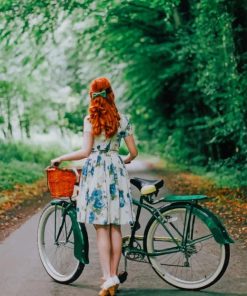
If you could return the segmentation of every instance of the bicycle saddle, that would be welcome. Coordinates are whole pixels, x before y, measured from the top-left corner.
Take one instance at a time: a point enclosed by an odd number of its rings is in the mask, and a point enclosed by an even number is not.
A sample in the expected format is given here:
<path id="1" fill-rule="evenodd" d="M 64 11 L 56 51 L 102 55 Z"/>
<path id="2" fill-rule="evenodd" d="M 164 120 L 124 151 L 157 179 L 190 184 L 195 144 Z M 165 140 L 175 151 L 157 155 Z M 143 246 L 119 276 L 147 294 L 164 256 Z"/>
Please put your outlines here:
<path id="1" fill-rule="evenodd" d="M 160 179 L 161 180 L 149 180 L 136 177 L 130 179 L 131 184 L 132 184 L 138 188 L 141 192 L 143 195 L 153 193 L 159 190 L 164 184 L 164 180 Z"/>

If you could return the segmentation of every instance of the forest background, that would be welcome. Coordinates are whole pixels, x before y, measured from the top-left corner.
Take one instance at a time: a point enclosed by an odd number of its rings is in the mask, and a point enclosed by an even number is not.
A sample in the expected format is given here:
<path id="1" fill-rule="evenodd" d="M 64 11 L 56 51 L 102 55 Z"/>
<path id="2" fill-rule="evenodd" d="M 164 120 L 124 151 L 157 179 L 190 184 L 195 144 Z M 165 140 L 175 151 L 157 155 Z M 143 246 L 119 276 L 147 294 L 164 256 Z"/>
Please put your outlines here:
<path id="1" fill-rule="evenodd" d="M 99 76 L 106 76 L 111 80 L 119 110 L 128 114 L 134 127 L 138 148 L 141 153 L 156 155 L 165 161 L 166 165 L 210 177 L 220 186 L 226 186 L 241 189 L 246 197 L 247 171 L 246 161 L 247 151 L 247 91 L 247 1 L 207 0 L 194 1 L 190 0 L 132 0 L 127 1 L 111 0 L 74 1 L 32 0 L 3 0 L 0 4 L 0 169 L 0 190 L 13 189 L 17 183 L 31 183 L 43 176 L 43 169 L 58 152 L 80 147 L 81 143 L 83 117 L 88 113 L 88 86 L 91 80 Z"/>

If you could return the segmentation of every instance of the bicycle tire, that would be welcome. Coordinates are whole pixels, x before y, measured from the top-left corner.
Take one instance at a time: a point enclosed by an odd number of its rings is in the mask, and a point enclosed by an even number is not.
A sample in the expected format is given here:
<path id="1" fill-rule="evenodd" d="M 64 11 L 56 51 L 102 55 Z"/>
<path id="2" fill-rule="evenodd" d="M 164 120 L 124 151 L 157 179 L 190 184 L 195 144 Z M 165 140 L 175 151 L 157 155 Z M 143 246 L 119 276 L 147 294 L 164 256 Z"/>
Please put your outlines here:
<path id="1" fill-rule="evenodd" d="M 204 289 L 214 284 L 221 278 L 228 266 L 230 255 L 230 248 L 229 244 L 220 244 L 215 241 L 212 234 L 212 238 L 209 243 L 216 248 L 215 253 L 212 253 L 213 247 L 205 245 L 201 242 L 199 246 L 195 245 L 190 247 L 193 254 L 189 254 L 189 247 L 186 255 L 181 252 L 173 253 L 173 255 L 169 257 L 170 254 L 164 255 L 166 262 L 158 264 L 159 256 L 151 256 L 147 255 L 149 262 L 156 273 L 165 281 L 172 286 L 185 290 L 199 290 Z M 171 240 L 167 232 L 155 217 L 151 217 L 146 227 L 144 234 L 144 249 L 148 254 L 158 250 L 155 241 L 163 241 L 162 251 L 164 249 L 165 242 L 169 247 L 175 246 L 175 242 Z M 179 216 L 186 212 L 186 205 L 180 205 L 172 204 L 160 209 L 160 213 L 164 219 L 167 219 L 166 225 L 169 231 L 176 233 L 172 226 L 175 222 L 179 224 Z M 198 216 L 194 215 L 194 230 L 197 234 L 203 230 L 211 234 L 211 232 L 207 225 Z M 212 271 L 210 275 L 205 275 L 207 269 L 211 268 L 214 263 L 216 269 Z M 200 253 L 203 259 L 204 265 L 192 256 L 199 256 Z M 160 227 L 163 236 L 155 236 L 156 230 Z M 191 256 L 187 261 L 190 265 L 190 267 L 185 265 L 186 256 Z M 200 271 L 202 274 L 202 278 L 193 279 L 193 277 L 197 277 Z M 196 269 L 196 275 L 192 269 L 192 265 L 193 263 Z M 182 225 L 176 225 L 177 229 L 181 228 Z M 189 271 L 191 274 L 192 279 L 189 279 Z M 185 271 L 187 275 L 181 275 Z M 179 239 L 177 237 L 177 243 L 179 243 Z M 216 251 L 219 256 L 217 259 Z M 172 271 L 173 268 L 176 271 Z M 176 273 L 176 275 L 171 273 Z"/>
<path id="2" fill-rule="evenodd" d="M 54 232 L 55 226 L 52 230 L 46 229 L 50 226 L 47 226 L 48 220 L 54 212 L 57 206 L 57 210 L 62 210 L 62 205 L 54 205 L 48 204 L 43 210 L 39 220 L 38 227 L 37 240 L 39 255 L 42 263 L 46 271 L 51 278 L 55 281 L 62 284 L 69 284 L 77 280 L 83 271 L 85 265 L 75 258 L 73 252 L 73 243 L 69 242 L 72 246 L 67 246 L 71 251 L 69 255 L 69 261 L 73 262 L 74 265 L 71 271 L 66 274 L 64 270 L 64 274 L 59 270 L 57 266 L 52 262 L 52 258 L 49 259 L 47 252 L 45 248 L 46 243 L 45 238 L 45 231 L 53 232 L 51 236 L 54 236 Z M 58 245 L 57 246 L 59 250 L 59 247 L 66 246 L 65 242 L 57 242 L 53 241 L 54 245 Z M 66 218 L 68 222 L 71 219 L 69 215 L 66 215 L 65 220 Z M 63 259 L 62 260 L 66 259 L 63 251 L 63 256 L 58 257 Z M 80 229 L 82 229 L 82 225 L 80 223 Z M 62 232 L 64 231 L 63 228 L 68 227 L 66 226 L 62 228 Z M 71 234 L 73 237 L 73 230 Z M 55 255 L 57 251 L 56 249 Z"/>

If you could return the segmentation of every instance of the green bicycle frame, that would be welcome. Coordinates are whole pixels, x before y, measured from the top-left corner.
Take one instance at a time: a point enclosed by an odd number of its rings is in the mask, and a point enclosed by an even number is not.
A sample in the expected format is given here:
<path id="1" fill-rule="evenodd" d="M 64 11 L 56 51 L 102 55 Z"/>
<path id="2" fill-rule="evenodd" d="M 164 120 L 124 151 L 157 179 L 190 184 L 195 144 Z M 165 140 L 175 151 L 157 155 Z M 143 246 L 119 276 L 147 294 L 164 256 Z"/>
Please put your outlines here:
<path id="1" fill-rule="evenodd" d="M 193 201 L 177 201 L 169 204 L 162 207 L 156 208 L 144 202 L 146 196 L 141 196 L 140 200 L 133 199 L 133 204 L 137 206 L 137 211 L 136 220 L 133 225 L 129 243 L 128 246 L 128 250 L 132 253 L 138 253 L 144 255 L 152 256 L 156 256 L 173 253 L 179 252 L 184 250 L 185 246 L 191 246 L 197 243 L 208 239 L 212 237 L 220 244 L 228 244 L 234 242 L 229 235 L 220 220 L 211 212 L 207 209 L 202 207 Z M 140 214 L 142 208 L 146 209 L 165 229 L 169 236 L 169 240 L 173 242 L 177 246 L 157 251 L 152 253 L 148 253 L 143 250 L 137 249 L 134 248 L 133 244 L 135 240 L 135 235 L 136 231 L 140 228 L 139 220 Z M 184 225 L 183 234 L 178 230 L 172 222 L 168 224 L 173 227 L 176 232 L 181 238 L 181 240 L 177 240 L 171 232 L 166 225 L 167 222 L 162 215 L 163 210 L 170 207 L 171 206 L 184 206 L 186 209 L 185 221 Z M 195 220 L 195 216 L 197 216 L 203 220 L 209 228 L 212 234 L 193 240 L 193 233 Z M 164 199 L 160 199 L 159 202 L 163 202 L 167 200 Z"/>

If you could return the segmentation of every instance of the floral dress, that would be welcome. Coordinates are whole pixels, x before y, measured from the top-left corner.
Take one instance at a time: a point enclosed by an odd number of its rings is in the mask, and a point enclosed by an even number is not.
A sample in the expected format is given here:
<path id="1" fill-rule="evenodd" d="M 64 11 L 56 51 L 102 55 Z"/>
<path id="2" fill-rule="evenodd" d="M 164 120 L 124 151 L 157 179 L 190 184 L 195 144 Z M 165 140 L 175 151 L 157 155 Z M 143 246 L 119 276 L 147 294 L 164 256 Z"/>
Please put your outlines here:
<path id="1" fill-rule="evenodd" d="M 86 160 L 82 168 L 81 182 L 80 183 L 79 194 L 77 198 L 77 221 L 84 223 L 105 225 L 112 224 L 120 225 L 132 223 L 134 219 L 134 214 L 132 202 L 132 197 L 129 178 L 125 164 L 120 156 L 118 152 L 120 145 L 122 139 L 134 133 L 128 117 L 124 114 L 120 114 L 120 126 L 117 132 L 113 137 L 106 139 L 104 135 L 95 136 L 92 150 L 89 156 Z M 92 127 L 89 121 L 89 114 L 84 119 L 84 131 L 91 131 Z"/>

